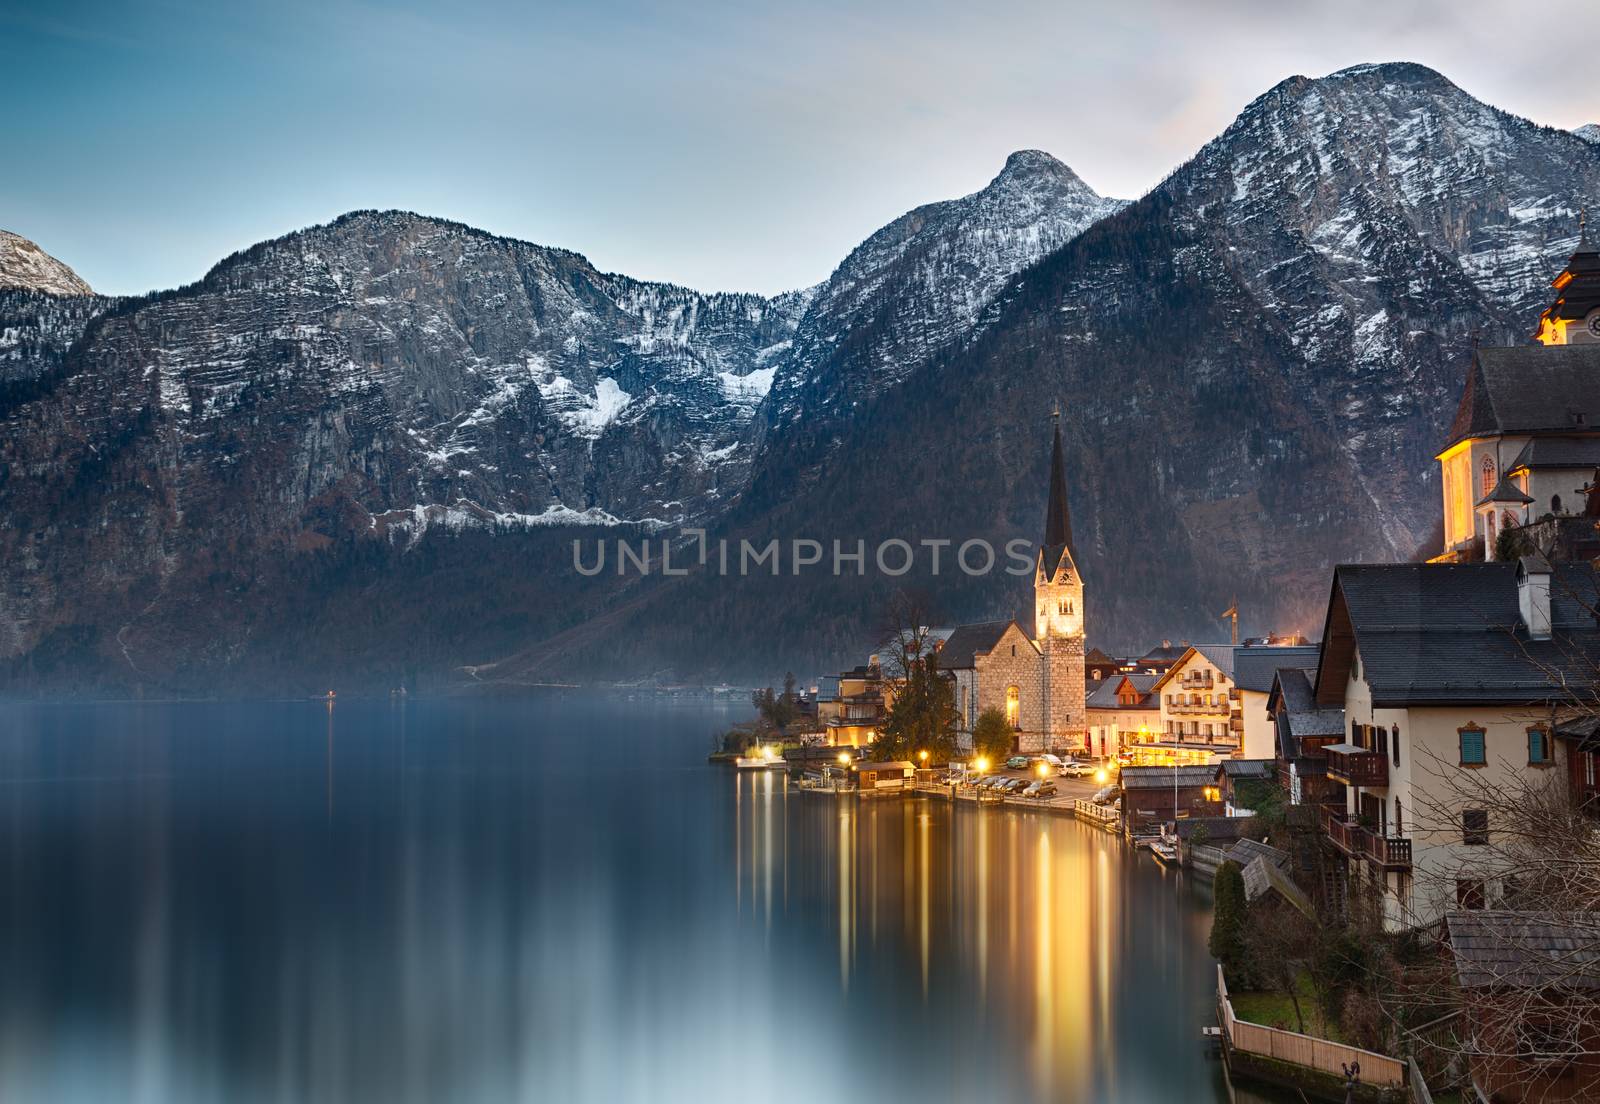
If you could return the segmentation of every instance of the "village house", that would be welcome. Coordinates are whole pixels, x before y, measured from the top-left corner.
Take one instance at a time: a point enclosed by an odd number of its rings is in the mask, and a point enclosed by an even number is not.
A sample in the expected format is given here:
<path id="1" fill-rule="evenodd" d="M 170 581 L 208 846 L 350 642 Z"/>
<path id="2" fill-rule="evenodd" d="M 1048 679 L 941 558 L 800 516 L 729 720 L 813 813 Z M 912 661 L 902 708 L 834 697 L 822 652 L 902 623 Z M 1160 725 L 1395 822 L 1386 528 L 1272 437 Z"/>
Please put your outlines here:
<path id="1" fill-rule="evenodd" d="M 885 678 L 877 657 L 873 655 L 868 663 L 834 676 L 819 679 L 816 706 L 817 723 L 821 726 L 826 745 L 836 747 L 865 747 L 874 741 L 893 703 L 894 687 L 892 680 Z"/>
<path id="2" fill-rule="evenodd" d="M 1276 763 L 1279 783 L 1291 805 L 1333 805 L 1342 810 L 1346 801 L 1343 784 L 1328 777 L 1325 749 L 1327 745 L 1341 742 L 1344 734 L 1344 716 L 1342 708 L 1324 708 L 1316 703 L 1312 682 L 1317 671 L 1313 668 L 1281 668 L 1276 671 L 1267 709 L 1273 723 L 1277 742 Z"/>
<path id="3" fill-rule="evenodd" d="M 1239 696 L 1232 683 L 1235 646 L 1223 644 L 1190 646 L 1157 680 L 1153 688 L 1159 703 L 1159 723 L 1151 741 L 1134 746 L 1134 761 L 1206 765 L 1215 762 L 1218 757 L 1237 755 L 1242 743 L 1243 725 Z"/>
<path id="4" fill-rule="evenodd" d="M 1480 1099 L 1509 1104 L 1569 1104 L 1600 1099 L 1600 934 L 1592 917 L 1542 912 L 1478 911 L 1450 913 L 1447 930 L 1468 1037 L 1473 1041 L 1467 1055 L 1469 1078 Z"/>
<path id="5" fill-rule="evenodd" d="M 1214 776 L 1214 787 L 1222 804 L 1224 815 L 1230 817 L 1251 817 L 1257 813 L 1256 796 L 1275 784 L 1275 759 L 1227 759 L 1218 764 Z"/>
<path id="6" fill-rule="evenodd" d="M 1160 709 L 1153 688 L 1158 676 L 1143 672 L 1121 673 L 1105 680 L 1088 695 L 1088 753 L 1095 758 L 1108 758 L 1116 755 L 1124 746 L 1138 744 L 1160 730 Z"/>
<path id="7" fill-rule="evenodd" d="M 1273 760 L 1277 753 L 1277 740 L 1274 722 L 1267 708 L 1277 670 L 1284 667 L 1315 667 L 1320 648 L 1312 645 L 1281 646 L 1265 642 L 1240 646 L 1234 651 L 1233 676 L 1239 699 L 1239 712 L 1242 722 L 1241 758 L 1248 760 Z"/>
<path id="8" fill-rule="evenodd" d="M 938 653 L 938 667 L 954 678 L 960 742 L 970 748 L 972 731 L 979 715 L 990 708 L 1002 710 L 1014 733 L 1012 749 L 1021 752 L 1082 750 L 1087 738 L 1084 587 L 1074 554 L 1059 420 L 1055 418 L 1044 535 L 1036 560 L 1031 634 L 1019 621 L 1007 620 L 959 626 L 949 633 Z"/>
<path id="9" fill-rule="evenodd" d="M 1497 829 L 1488 801 L 1470 795 L 1517 789 L 1519 784 L 1566 785 L 1566 744 L 1552 735 L 1591 690 L 1600 649 L 1600 629 L 1593 611 L 1600 592 L 1592 565 L 1552 565 L 1537 556 L 1511 563 L 1344 565 L 1335 570 L 1314 696 L 1321 708 L 1344 712 L 1343 739 L 1325 746 L 1327 776 L 1347 790 L 1343 807 L 1323 807 L 1323 829 L 1347 861 L 1348 883 L 1376 900 L 1386 929 L 1396 931 L 1437 922 L 1451 910 L 1491 907 L 1507 897 L 1507 885 L 1474 853 Z"/>
<path id="10" fill-rule="evenodd" d="M 1219 811 L 1218 797 L 1214 782 L 1214 768 L 1201 765 L 1182 766 L 1129 766 L 1119 772 L 1123 818 L 1127 830 L 1132 833 L 1154 830 L 1162 823 L 1192 816 L 1212 815 Z"/>

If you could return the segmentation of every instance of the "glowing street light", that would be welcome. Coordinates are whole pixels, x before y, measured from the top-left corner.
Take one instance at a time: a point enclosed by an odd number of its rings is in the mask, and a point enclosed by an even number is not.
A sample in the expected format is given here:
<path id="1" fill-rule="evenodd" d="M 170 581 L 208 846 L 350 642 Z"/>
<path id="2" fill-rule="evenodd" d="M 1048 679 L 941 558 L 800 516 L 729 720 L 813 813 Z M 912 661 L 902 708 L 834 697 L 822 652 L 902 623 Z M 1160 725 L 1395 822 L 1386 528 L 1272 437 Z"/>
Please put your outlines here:
<path id="1" fill-rule="evenodd" d="M 848 765 L 850 762 L 850 756 L 848 752 L 841 751 L 837 757 L 837 761 L 842 765 Z"/>
<path id="2" fill-rule="evenodd" d="M 1036 771 L 1037 775 L 1042 779 L 1046 777 L 1048 772 L 1047 764 L 1041 761 L 1037 766 Z"/>
<path id="3" fill-rule="evenodd" d="M 919 760 L 925 764 L 929 757 L 929 752 L 926 750 L 921 750 L 918 754 Z"/>
<path id="4" fill-rule="evenodd" d="M 974 767 L 980 774 L 986 772 L 989 768 L 989 760 L 985 757 L 978 757 L 974 763 Z"/>
<path id="5" fill-rule="evenodd" d="M 1097 784 L 1103 785 L 1107 783 L 1109 777 L 1107 772 L 1104 768 L 1096 770 L 1094 777 Z"/>

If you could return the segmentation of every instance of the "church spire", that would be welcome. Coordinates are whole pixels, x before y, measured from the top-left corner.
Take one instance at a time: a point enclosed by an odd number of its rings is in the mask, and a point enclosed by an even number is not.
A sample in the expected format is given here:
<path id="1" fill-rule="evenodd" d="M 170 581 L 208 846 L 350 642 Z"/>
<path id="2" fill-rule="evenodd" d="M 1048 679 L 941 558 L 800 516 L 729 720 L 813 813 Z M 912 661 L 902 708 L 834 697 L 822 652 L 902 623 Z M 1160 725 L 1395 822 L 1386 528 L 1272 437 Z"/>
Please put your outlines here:
<path id="1" fill-rule="evenodd" d="M 1060 411 L 1058 406 L 1052 415 L 1053 425 L 1053 440 L 1043 550 L 1046 570 L 1053 573 L 1064 551 L 1073 562 L 1071 524 L 1060 429 Z"/>

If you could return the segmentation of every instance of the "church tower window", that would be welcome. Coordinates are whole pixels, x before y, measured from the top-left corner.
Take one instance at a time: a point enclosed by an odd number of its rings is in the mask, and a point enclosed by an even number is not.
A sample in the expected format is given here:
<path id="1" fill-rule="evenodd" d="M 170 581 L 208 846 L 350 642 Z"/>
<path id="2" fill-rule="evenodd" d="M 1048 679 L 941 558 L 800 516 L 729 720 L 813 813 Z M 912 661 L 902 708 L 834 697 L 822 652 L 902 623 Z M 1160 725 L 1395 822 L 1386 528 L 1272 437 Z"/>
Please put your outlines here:
<path id="1" fill-rule="evenodd" d="M 1486 455 L 1483 460 L 1481 471 L 1481 495 L 1486 496 L 1494 490 L 1496 472 L 1494 460 Z"/>
<path id="2" fill-rule="evenodd" d="M 1012 685 L 1007 688 L 1005 710 L 1007 723 L 1014 729 L 1020 729 L 1020 713 L 1019 690 L 1017 686 Z"/>

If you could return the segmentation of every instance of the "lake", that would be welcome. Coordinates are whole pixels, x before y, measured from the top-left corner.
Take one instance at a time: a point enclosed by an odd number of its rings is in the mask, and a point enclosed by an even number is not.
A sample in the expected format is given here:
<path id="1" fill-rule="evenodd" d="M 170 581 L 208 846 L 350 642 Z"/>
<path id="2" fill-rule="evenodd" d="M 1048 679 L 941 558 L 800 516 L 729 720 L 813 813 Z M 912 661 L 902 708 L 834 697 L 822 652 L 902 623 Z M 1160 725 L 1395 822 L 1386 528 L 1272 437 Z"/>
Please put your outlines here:
<path id="1" fill-rule="evenodd" d="M 797 792 L 779 775 L 739 775 L 705 763 L 711 735 L 749 710 L 553 694 L 530 699 L 0 706 L 0 1100 L 38 1102 L 807 1101 L 955 1100 L 1156 1102 L 1227 1100 L 1219 1069 L 1201 1053 L 1200 1025 L 1213 1022 L 1208 896 L 1105 834 L 1065 818 L 902 798 L 861 801 Z"/>

